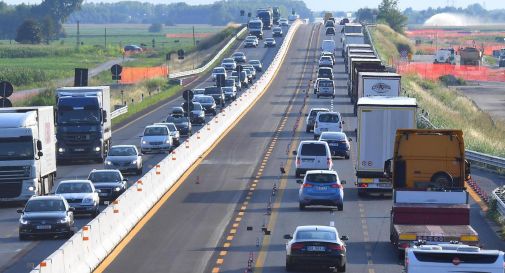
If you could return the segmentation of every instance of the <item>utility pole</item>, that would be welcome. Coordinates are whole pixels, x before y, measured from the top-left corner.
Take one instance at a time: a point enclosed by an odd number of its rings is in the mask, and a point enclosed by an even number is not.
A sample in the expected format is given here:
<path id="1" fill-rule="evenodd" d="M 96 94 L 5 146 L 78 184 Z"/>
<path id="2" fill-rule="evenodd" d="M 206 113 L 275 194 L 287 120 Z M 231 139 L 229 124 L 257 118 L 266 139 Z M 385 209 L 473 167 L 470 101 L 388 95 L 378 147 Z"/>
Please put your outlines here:
<path id="1" fill-rule="evenodd" d="M 193 25 L 192 29 L 193 39 L 193 43 L 196 54 L 196 56 L 193 62 L 193 69 L 195 69 L 195 63 L 197 60 L 198 52 L 196 48 L 195 30 L 195 28 Z"/>
<path id="2" fill-rule="evenodd" d="M 104 47 L 106 50 L 107 46 L 107 29 L 105 26 L 104 31 Z"/>
<path id="3" fill-rule="evenodd" d="M 79 49 L 80 45 L 80 21 L 77 21 L 77 49 Z"/>

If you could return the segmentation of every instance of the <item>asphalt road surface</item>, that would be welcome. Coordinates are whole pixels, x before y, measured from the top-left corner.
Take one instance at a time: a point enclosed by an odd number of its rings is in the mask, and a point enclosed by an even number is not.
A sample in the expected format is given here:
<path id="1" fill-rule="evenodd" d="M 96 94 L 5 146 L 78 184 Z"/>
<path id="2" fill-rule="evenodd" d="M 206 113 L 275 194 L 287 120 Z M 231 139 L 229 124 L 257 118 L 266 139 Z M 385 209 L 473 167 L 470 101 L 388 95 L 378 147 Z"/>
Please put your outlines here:
<path id="1" fill-rule="evenodd" d="M 43 239 L 31 241 L 19 241 L 18 236 L 18 222 L 19 216 L 16 212 L 17 207 L 10 207 L 0 208 L 0 271 L 5 272 L 28 272 L 42 260 L 48 256 L 64 243 L 65 239 Z M 176 98 L 155 109 L 147 115 L 142 116 L 120 128 L 115 128 L 113 132 L 113 145 L 132 144 L 139 145 L 140 140 L 139 136 L 143 134 L 144 126 L 164 120 L 170 112 L 171 108 L 176 106 L 180 106 L 182 102 L 182 98 Z M 68 179 L 86 179 L 91 169 L 100 169 L 104 166 L 100 164 L 88 164 L 86 162 L 76 165 L 59 165 L 57 172 L 57 181 Z M 277 48 L 263 48 L 261 40 L 259 48 L 244 48 L 242 43 L 237 51 L 245 52 L 248 59 L 258 59 L 262 61 L 264 71 L 269 66 L 277 52 Z M 144 156 L 144 172 L 146 172 L 164 158 L 166 154 L 148 154 Z M 76 224 L 79 228 L 88 223 L 92 219 L 87 216 L 77 216 Z M 207 78 L 196 87 L 203 88 L 214 84 L 210 78 Z M 138 176 L 128 176 L 130 186 L 140 177 Z M 193 132 L 201 128 L 202 126 L 193 125 Z M 271 37 L 271 32 L 266 30 L 265 37 Z M 276 38 L 278 44 L 283 43 L 283 38 Z M 212 116 L 207 116 L 208 122 Z M 259 79 L 261 73 L 256 75 Z"/>
<path id="2" fill-rule="evenodd" d="M 485 112 L 489 113 L 494 120 L 504 122 L 505 120 L 505 88 L 503 83 L 491 82 L 470 82 L 468 86 L 464 86 L 454 87 L 475 102 L 478 107 Z"/>

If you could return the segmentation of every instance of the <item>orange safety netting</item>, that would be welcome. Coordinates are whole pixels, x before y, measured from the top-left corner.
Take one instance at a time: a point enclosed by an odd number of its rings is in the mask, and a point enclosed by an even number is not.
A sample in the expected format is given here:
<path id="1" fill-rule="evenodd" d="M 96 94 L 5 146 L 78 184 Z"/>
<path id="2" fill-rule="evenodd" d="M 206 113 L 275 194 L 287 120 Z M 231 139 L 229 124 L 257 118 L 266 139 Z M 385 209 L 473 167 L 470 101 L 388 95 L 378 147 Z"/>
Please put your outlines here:
<path id="1" fill-rule="evenodd" d="M 494 50 L 499 50 L 503 48 L 505 48 L 505 44 L 495 44 L 487 43 L 482 47 L 481 45 L 477 45 L 477 49 L 482 50 L 483 48 L 483 54 L 485 55 L 492 56 Z M 424 54 L 435 54 L 436 50 L 437 47 L 433 45 L 422 44 L 420 45 L 416 45 L 416 49 Z M 457 53 L 460 47 L 458 46 L 453 46 Z M 438 46 L 438 48 L 443 48 L 440 46 Z M 442 47 L 445 48 L 449 48 L 447 47 Z"/>
<path id="2" fill-rule="evenodd" d="M 430 79 L 436 79 L 441 76 L 446 75 L 452 75 L 467 80 L 484 81 L 505 82 L 505 69 L 492 69 L 488 67 L 481 66 L 459 65 L 442 64 L 422 63 L 417 62 L 415 63 L 402 63 L 398 64 L 397 69 L 398 73 L 402 74 L 411 73 L 416 73 L 425 78 Z"/>
<path id="3" fill-rule="evenodd" d="M 168 66 L 158 66 L 156 67 L 123 67 L 120 83 L 123 84 L 132 84 L 140 82 L 140 81 L 160 77 L 168 77 Z"/>

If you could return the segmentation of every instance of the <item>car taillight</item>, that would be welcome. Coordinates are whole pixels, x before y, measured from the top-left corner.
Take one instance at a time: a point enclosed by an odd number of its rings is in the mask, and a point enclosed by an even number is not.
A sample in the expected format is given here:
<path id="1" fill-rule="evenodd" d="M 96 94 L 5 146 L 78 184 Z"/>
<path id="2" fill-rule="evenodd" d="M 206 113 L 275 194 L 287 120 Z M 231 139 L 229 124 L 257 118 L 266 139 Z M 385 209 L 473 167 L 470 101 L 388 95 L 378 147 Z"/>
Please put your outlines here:
<path id="1" fill-rule="evenodd" d="M 332 160 L 331 162 L 331 158 L 327 158 L 327 165 L 330 166 L 331 166 Z"/>
<path id="2" fill-rule="evenodd" d="M 332 244 L 328 246 L 329 249 L 333 251 L 345 251 L 345 247 L 342 245 L 336 244 Z"/>
<path id="3" fill-rule="evenodd" d="M 303 186 L 305 188 L 309 188 L 313 187 L 313 185 L 308 183 L 304 183 Z"/>
<path id="4" fill-rule="evenodd" d="M 406 249 L 411 245 L 408 243 L 400 243 L 398 247 L 401 249 Z"/>
<path id="5" fill-rule="evenodd" d="M 295 243 L 291 245 L 291 250 L 299 250 L 303 249 L 304 245 L 303 243 Z"/>
<path id="6" fill-rule="evenodd" d="M 342 185 L 340 184 L 332 184 L 331 187 L 334 188 L 342 188 Z"/>
<path id="7" fill-rule="evenodd" d="M 301 159 L 300 158 L 296 158 L 296 165 L 299 166 L 301 165 Z"/>

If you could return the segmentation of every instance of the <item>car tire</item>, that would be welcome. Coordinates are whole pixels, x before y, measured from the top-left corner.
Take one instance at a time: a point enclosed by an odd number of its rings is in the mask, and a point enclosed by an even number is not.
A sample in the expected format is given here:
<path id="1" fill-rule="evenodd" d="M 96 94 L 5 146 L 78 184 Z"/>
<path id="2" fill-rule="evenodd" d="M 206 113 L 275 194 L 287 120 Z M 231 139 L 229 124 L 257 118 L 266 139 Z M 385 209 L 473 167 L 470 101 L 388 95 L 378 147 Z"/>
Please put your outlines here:
<path id="1" fill-rule="evenodd" d="M 69 239 L 73 236 L 75 232 L 72 230 L 68 232 L 67 233 L 64 237 L 67 239 Z"/>
<path id="2" fill-rule="evenodd" d="M 299 178 L 301 176 L 301 172 L 299 170 L 295 170 L 295 178 Z"/>
<path id="3" fill-rule="evenodd" d="M 136 170 L 136 175 L 141 175 L 143 172 L 143 165 L 141 168 Z"/>
<path id="4" fill-rule="evenodd" d="M 338 211 L 343 211 L 343 204 L 340 204 L 338 205 L 337 206 Z"/>
<path id="5" fill-rule="evenodd" d="M 305 210 L 306 206 L 306 205 L 299 203 L 299 210 L 301 211 Z"/>
<path id="6" fill-rule="evenodd" d="M 363 189 L 358 189 L 358 196 L 361 197 L 365 197 L 366 195 L 366 191 Z"/>
<path id="7" fill-rule="evenodd" d="M 318 94 L 317 96 L 318 100 L 320 97 Z"/>
<path id="8" fill-rule="evenodd" d="M 293 265 L 286 259 L 286 270 L 287 272 L 291 272 L 295 271 L 295 269 Z"/>
<path id="9" fill-rule="evenodd" d="M 337 268 L 337 272 L 346 272 L 346 264 L 342 265 L 344 266 L 338 267 Z"/>
<path id="10" fill-rule="evenodd" d="M 99 206 L 97 206 L 96 210 L 92 213 L 92 217 L 94 218 L 100 214 Z"/>
<path id="11" fill-rule="evenodd" d="M 348 159 L 351 157 L 349 155 L 344 155 L 346 156 L 343 158 Z"/>

